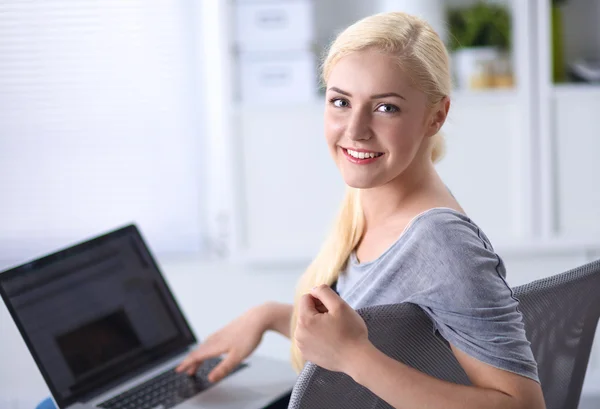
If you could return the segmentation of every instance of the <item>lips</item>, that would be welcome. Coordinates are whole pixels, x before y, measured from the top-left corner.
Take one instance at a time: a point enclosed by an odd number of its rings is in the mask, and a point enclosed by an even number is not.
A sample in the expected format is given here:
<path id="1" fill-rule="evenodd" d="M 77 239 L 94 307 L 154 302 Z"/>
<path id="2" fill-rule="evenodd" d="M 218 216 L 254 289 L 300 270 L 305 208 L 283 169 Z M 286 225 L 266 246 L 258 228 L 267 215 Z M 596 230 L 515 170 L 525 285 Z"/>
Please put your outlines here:
<path id="1" fill-rule="evenodd" d="M 345 148 L 341 148 L 343 152 L 346 157 L 351 163 L 360 164 L 369 164 L 374 162 L 384 155 L 384 154 L 380 152 L 361 150 L 354 150 Z"/>
<path id="2" fill-rule="evenodd" d="M 372 151 L 359 150 L 355 150 L 344 148 L 349 155 L 357 159 L 367 159 L 377 157 L 383 155 L 383 153 Z"/>

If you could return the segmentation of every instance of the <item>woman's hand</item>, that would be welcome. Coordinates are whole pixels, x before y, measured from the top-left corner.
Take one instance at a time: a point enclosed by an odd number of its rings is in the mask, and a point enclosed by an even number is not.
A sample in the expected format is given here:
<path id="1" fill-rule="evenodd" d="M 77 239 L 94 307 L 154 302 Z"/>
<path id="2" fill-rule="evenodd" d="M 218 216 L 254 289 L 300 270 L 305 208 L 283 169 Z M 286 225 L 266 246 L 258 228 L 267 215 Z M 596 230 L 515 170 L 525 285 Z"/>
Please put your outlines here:
<path id="1" fill-rule="evenodd" d="M 299 302 L 298 317 L 295 333 L 295 339 L 304 359 L 331 371 L 345 372 L 356 352 L 370 345 L 366 324 L 357 312 L 344 301 L 327 285 L 322 285 L 312 289 L 310 293 L 303 295 Z"/>
<path id="2" fill-rule="evenodd" d="M 228 354 L 210 373 L 207 379 L 211 382 L 216 382 L 222 379 L 227 375 L 254 351 L 259 344 L 268 326 L 269 311 L 267 304 L 251 309 L 215 333 L 211 335 L 195 350 L 188 355 L 176 369 L 177 372 L 185 372 L 190 376 L 196 373 L 199 366 L 206 360 L 224 354 Z"/>

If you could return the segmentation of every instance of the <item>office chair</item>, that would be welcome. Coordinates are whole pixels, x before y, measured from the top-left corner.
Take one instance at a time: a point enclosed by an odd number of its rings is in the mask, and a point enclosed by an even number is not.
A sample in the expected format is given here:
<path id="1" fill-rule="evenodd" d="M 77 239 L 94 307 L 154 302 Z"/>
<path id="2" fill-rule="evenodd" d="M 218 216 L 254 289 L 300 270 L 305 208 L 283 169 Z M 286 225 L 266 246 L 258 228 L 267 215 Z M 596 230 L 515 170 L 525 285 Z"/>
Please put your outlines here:
<path id="1" fill-rule="evenodd" d="M 535 358 L 538 364 L 538 371 L 547 409 L 570 409 L 577 408 L 600 313 L 600 260 L 563 273 L 514 288 L 515 295 L 520 301 L 519 308 L 523 314 L 526 331 Z M 465 385 L 470 385 L 468 377 L 454 356 L 448 343 L 438 334 L 433 332 L 433 325 L 428 316 L 415 304 L 405 303 L 370 307 L 358 310 L 368 326 L 370 342 L 389 356 L 425 373 L 443 380 Z M 326 370 L 309 362 L 304 367 L 292 392 L 289 409 L 382 409 L 392 407 L 345 374 Z"/>

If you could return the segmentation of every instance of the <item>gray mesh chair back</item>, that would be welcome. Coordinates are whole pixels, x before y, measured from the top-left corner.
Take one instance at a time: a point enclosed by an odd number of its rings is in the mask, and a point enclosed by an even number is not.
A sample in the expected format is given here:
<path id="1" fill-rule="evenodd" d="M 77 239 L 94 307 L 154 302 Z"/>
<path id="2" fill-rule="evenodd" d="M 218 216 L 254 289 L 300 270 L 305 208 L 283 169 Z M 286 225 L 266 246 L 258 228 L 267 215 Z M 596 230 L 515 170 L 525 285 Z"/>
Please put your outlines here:
<path id="1" fill-rule="evenodd" d="M 470 384 L 468 377 L 454 356 L 447 342 L 439 334 L 434 334 L 432 322 L 419 306 L 409 303 L 369 307 L 357 310 L 365 321 L 368 328 L 370 341 L 380 350 L 389 356 L 432 376 L 449 381 L 466 385 Z M 393 408 L 388 404 L 380 399 L 366 388 L 358 384 L 346 374 L 326 370 L 308 361 L 300 374 L 291 395 L 289 409 L 374 409 Z"/>
<path id="2" fill-rule="evenodd" d="M 520 301 L 520 309 L 523 315 L 528 339 L 531 343 L 532 350 L 538 364 L 538 373 L 544 394 L 547 409 L 555 409 L 578 408 L 583 383 L 600 314 L 600 260 L 557 275 L 514 288 L 515 295 Z"/>
<path id="3" fill-rule="evenodd" d="M 523 313 L 528 338 L 531 342 L 546 402 L 547 409 L 573 409 L 577 407 L 600 311 L 600 260 L 558 275 L 515 288 L 514 293 L 520 301 L 520 309 Z M 455 383 L 469 385 L 469 379 L 454 356 L 447 342 L 438 334 L 433 332 L 433 326 L 428 316 L 416 305 L 408 303 L 370 307 L 357 310 L 368 326 L 370 341 L 384 353 L 393 358 L 432 376 Z M 303 369 L 292 392 L 289 409 L 376 409 L 392 407 L 345 374 L 326 370 L 308 362 Z"/>

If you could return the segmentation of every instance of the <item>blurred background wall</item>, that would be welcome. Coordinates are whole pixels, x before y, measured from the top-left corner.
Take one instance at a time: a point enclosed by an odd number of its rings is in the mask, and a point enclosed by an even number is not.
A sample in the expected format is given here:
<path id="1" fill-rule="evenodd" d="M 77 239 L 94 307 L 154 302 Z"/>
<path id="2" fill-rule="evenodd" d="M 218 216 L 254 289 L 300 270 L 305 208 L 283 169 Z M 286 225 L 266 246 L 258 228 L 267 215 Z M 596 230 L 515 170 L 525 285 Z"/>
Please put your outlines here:
<path id="1" fill-rule="evenodd" d="M 600 190 L 598 186 L 600 141 L 595 117 L 600 110 L 600 53 L 600 1 L 506 0 L 479 2 L 472 0 L 130 0 L 124 1 L 70 0 L 0 1 L 0 270 L 129 223 L 139 224 L 198 335 L 205 336 L 247 308 L 267 299 L 291 300 L 294 284 L 326 235 L 343 193 L 343 183 L 330 159 L 322 135 L 323 92 L 317 75 L 320 58 L 337 32 L 363 16 L 382 11 L 404 10 L 429 20 L 451 50 L 455 86 L 450 117 L 444 128 L 449 151 L 437 169 L 471 217 L 482 227 L 506 262 L 510 284 L 518 285 L 568 269 L 600 257 Z M 48 392 L 4 305 L 0 307 L 0 408 L 30 408 Z M 600 394 L 600 354 L 596 345 L 590 364 L 584 394 Z M 258 352 L 286 359 L 287 342 L 269 334 Z"/>

